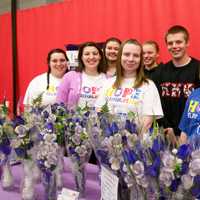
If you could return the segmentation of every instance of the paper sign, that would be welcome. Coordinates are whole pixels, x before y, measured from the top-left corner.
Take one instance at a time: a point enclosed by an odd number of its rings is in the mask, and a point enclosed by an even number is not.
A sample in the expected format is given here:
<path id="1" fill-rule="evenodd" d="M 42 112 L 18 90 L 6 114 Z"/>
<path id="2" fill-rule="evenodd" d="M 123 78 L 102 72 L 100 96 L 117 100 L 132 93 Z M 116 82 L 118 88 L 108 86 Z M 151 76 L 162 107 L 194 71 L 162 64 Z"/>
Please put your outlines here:
<path id="1" fill-rule="evenodd" d="M 119 180 L 117 176 L 115 175 L 109 170 L 102 166 L 101 167 L 101 200 L 118 200 L 118 186 Z"/>
<path id="2" fill-rule="evenodd" d="M 58 195 L 57 200 L 78 200 L 79 194 L 79 192 L 69 189 L 65 188 L 63 188 L 61 192 L 62 193 Z"/>

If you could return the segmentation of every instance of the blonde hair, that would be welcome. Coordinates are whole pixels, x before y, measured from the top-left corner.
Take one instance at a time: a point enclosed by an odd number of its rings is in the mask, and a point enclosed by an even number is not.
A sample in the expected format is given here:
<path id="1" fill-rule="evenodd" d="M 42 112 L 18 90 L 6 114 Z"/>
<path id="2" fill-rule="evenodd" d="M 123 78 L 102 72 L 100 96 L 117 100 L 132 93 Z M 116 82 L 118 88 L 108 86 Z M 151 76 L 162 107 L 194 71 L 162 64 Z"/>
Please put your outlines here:
<path id="1" fill-rule="evenodd" d="M 142 45 L 135 39 L 129 39 L 125 41 L 121 44 L 118 54 L 117 63 L 116 80 L 114 84 L 115 89 L 116 88 L 119 88 L 121 84 L 123 79 L 124 79 L 124 71 L 122 66 L 121 63 L 122 52 L 125 45 L 128 44 L 133 44 L 139 46 L 141 50 L 140 58 L 141 58 L 139 66 L 136 72 L 136 78 L 134 82 L 133 81 L 133 86 L 134 88 L 138 88 L 145 82 L 149 83 L 148 82 L 148 81 L 144 74 L 144 70 L 142 54 Z"/>

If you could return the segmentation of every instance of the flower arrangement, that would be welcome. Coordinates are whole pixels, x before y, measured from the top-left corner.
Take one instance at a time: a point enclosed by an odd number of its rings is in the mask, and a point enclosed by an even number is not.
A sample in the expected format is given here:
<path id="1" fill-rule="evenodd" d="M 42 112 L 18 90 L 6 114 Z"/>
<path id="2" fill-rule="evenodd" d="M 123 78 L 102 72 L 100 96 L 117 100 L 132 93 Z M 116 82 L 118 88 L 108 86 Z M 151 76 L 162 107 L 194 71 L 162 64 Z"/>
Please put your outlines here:
<path id="1" fill-rule="evenodd" d="M 52 123 L 53 132 L 56 134 L 56 141 L 59 146 L 64 147 L 65 141 L 65 137 L 67 126 L 68 111 L 64 104 L 60 103 L 62 104 L 55 103 L 55 104 L 47 106 L 46 109 L 45 107 L 41 113 L 41 115 L 43 123 L 50 122 Z"/>
<path id="2" fill-rule="evenodd" d="M 71 158 L 80 164 L 86 162 L 90 155 L 91 151 L 91 146 L 88 133 L 86 127 L 87 129 L 87 123 L 89 115 L 89 111 L 87 107 L 83 108 L 78 107 L 75 111 L 73 110 L 70 111 L 70 114 L 67 122 L 67 126 L 66 145 L 69 156 L 71 156 Z"/>
<path id="3" fill-rule="evenodd" d="M 0 163 L 3 164 L 8 160 L 8 156 L 10 155 L 11 151 L 11 138 L 12 138 L 14 133 L 12 121 L 9 119 L 8 114 L 8 106 L 6 105 L 6 101 L 4 101 L 2 105 L 0 107 Z"/>
<path id="4" fill-rule="evenodd" d="M 38 168 L 41 170 L 42 174 L 42 181 L 45 188 L 45 199 L 49 200 L 52 199 L 56 199 L 57 195 L 57 190 L 56 175 L 55 170 L 58 164 L 59 159 L 58 154 L 59 156 L 59 148 L 60 148 L 57 142 L 57 136 L 54 131 L 54 127 L 52 123 L 53 122 L 46 122 L 44 126 L 44 127 L 40 133 L 40 140 L 38 146 L 37 144 L 36 160 Z"/>
<path id="5" fill-rule="evenodd" d="M 4 101 L 2 105 L 0 105 L 0 165 L 2 169 L 1 182 L 2 188 L 7 189 L 11 189 L 13 184 L 13 178 L 11 170 L 10 161 L 11 150 L 12 150 L 11 144 L 11 140 L 13 136 L 14 133 L 12 121 L 9 118 L 8 106 L 5 100 Z"/>
<path id="6" fill-rule="evenodd" d="M 86 107 L 84 108 L 77 107 L 75 110 L 70 110 L 69 115 L 67 122 L 67 126 L 66 143 L 65 141 L 68 154 L 71 160 L 72 167 L 72 171 L 74 175 L 76 187 L 77 191 L 79 191 L 79 197 L 84 197 L 85 193 L 85 180 L 86 182 L 85 175 L 85 165 L 88 161 L 90 157 L 92 151 L 92 147 L 90 142 L 88 133 L 86 129 L 89 115 L 89 109 L 86 104 Z"/>
<path id="7" fill-rule="evenodd" d="M 200 167 L 199 158 L 198 156 L 200 151 L 197 147 L 195 150 L 191 144 L 185 144 L 173 149 L 171 144 L 166 139 L 161 128 L 160 129 L 154 119 L 153 129 L 150 129 L 148 133 L 141 135 L 134 120 L 134 115 L 131 114 L 131 118 L 121 119 L 118 117 L 112 116 L 107 112 L 103 113 L 101 112 L 90 117 L 90 137 L 97 156 L 101 164 L 105 165 L 119 175 L 119 171 L 130 189 L 130 199 L 157 199 L 161 198 L 166 199 L 181 199 L 185 200 L 199 198 L 200 196 L 200 177 L 199 173 Z"/>
<path id="8" fill-rule="evenodd" d="M 41 170 L 43 172 L 48 174 L 56 168 L 58 160 L 58 152 L 59 146 L 56 141 L 56 134 L 52 132 L 51 125 L 47 124 L 47 126 L 45 132 L 42 133 L 41 138 L 42 138 L 38 146 L 36 147 L 38 148 L 36 157 L 37 161 L 37 164 Z"/>

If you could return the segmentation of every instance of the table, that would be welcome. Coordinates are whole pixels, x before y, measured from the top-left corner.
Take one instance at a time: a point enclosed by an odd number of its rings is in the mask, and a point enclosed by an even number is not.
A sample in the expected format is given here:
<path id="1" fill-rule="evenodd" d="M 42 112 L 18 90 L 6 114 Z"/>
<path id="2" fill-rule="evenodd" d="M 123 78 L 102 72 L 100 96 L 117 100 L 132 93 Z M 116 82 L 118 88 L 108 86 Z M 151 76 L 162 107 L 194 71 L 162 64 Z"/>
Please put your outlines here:
<path id="1" fill-rule="evenodd" d="M 87 164 L 86 169 L 86 178 L 87 176 L 86 185 L 86 195 L 85 200 L 100 200 L 100 185 L 98 175 L 98 169 L 97 165 Z M 2 190 L 2 187 L 0 187 L 0 200 L 21 200 L 20 190 L 21 182 L 23 175 L 22 165 L 14 165 L 16 166 L 12 166 L 12 170 L 14 178 L 14 187 L 12 191 L 8 191 Z M 63 174 L 63 179 L 64 187 L 72 189 L 75 189 L 75 185 L 73 176 L 71 172 L 70 166 L 70 162 L 68 158 L 66 158 L 65 161 L 65 170 Z M 44 189 L 42 185 L 43 184 L 37 184 L 35 189 L 36 191 L 36 200 L 44 200 Z"/>

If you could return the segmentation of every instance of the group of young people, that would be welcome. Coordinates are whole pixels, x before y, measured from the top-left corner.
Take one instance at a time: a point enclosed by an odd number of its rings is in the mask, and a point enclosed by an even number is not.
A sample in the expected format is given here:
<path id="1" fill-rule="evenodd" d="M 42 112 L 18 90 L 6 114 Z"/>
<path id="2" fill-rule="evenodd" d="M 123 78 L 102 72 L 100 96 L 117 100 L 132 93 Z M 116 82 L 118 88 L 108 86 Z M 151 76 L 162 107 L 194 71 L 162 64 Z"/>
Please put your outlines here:
<path id="1" fill-rule="evenodd" d="M 165 42 L 172 59 L 166 64 L 156 62 L 159 55 L 159 45 L 154 41 L 148 41 L 142 44 L 134 39 L 129 39 L 122 42 L 116 38 L 109 38 L 105 43 L 103 50 L 94 42 L 85 42 L 79 47 L 78 58 L 79 65 L 75 71 L 68 71 L 68 59 L 64 50 L 59 49 L 55 49 L 49 52 L 47 60 L 48 64 L 48 72 L 34 78 L 30 83 L 26 92 L 24 100 L 25 105 L 31 104 L 32 100 L 43 92 L 43 104 L 48 104 L 56 102 L 64 102 L 68 107 L 73 108 L 78 105 L 83 107 L 85 104 L 98 111 L 107 101 L 110 112 L 122 115 L 127 115 L 128 111 L 137 112 L 137 121 L 143 133 L 147 133 L 152 124 L 154 117 L 158 118 L 160 124 L 164 127 L 164 131 L 169 138 L 175 143 L 178 139 L 181 143 L 185 143 L 190 136 L 200 134 L 200 104 L 200 89 L 191 92 L 200 85 L 200 62 L 189 55 L 187 49 L 189 45 L 189 34 L 185 27 L 177 25 L 170 28 L 165 35 Z"/>

